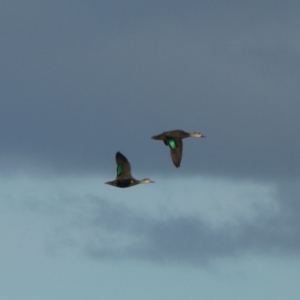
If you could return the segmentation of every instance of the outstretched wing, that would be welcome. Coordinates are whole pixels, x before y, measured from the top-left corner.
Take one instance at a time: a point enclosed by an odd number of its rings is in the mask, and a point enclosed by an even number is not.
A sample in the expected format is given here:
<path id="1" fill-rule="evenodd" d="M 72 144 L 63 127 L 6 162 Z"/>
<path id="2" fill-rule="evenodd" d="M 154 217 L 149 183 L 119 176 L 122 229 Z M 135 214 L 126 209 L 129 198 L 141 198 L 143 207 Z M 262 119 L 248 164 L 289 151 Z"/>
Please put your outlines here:
<path id="1" fill-rule="evenodd" d="M 183 143 L 181 139 L 169 138 L 168 137 L 167 142 L 170 148 L 170 152 L 172 160 L 174 164 L 177 168 L 180 166 L 181 158 L 182 160 Z"/>
<path id="2" fill-rule="evenodd" d="M 122 153 L 118 152 L 116 154 L 117 172 L 117 179 L 123 179 L 130 178 L 132 177 L 131 172 L 131 167 L 129 162 L 125 156 Z"/>

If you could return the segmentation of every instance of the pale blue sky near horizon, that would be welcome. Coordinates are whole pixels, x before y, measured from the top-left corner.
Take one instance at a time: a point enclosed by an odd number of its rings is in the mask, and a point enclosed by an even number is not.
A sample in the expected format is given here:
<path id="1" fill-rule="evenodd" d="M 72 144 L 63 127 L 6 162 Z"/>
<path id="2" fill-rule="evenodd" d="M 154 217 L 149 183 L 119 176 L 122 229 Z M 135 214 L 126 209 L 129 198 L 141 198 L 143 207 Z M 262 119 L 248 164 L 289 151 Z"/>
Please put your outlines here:
<path id="1" fill-rule="evenodd" d="M 63 299 L 218 299 L 223 300 L 246 299 L 298 300 L 300 292 L 299 283 L 300 231 L 300 159 L 299 121 L 300 67 L 299 17 L 300 5 L 297 1 L 202 1 L 71 1 L 5 0 L 0 3 L 1 68 L 0 77 L 0 240 L 0 298 L 8 300 Z M 178 128 L 191 132 L 200 131 L 206 135 L 206 139 L 185 139 L 181 167 L 176 170 L 171 161 L 169 151 L 162 142 L 150 140 L 152 135 Z M 152 178 L 155 183 L 119 190 L 103 183 L 115 178 L 115 154 L 119 150 L 130 160 L 134 178 Z"/>

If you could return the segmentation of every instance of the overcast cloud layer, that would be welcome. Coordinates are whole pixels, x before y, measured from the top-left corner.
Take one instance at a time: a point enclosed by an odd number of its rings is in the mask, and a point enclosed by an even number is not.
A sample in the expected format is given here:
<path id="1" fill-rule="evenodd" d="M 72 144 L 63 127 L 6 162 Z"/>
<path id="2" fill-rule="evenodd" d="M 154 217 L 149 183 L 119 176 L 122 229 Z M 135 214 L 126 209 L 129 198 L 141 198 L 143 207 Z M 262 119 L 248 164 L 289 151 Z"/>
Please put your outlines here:
<path id="1" fill-rule="evenodd" d="M 206 198 L 211 186 L 205 186 L 205 181 L 201 180 L 199 186 L 203 188 L 203 193 L 198 191 L 195 195 L 189 195 L 185 198 L 175 194 L 171 199 L 164 199 L 160 188 L 150 193 L 148 187 L 141 187 L 123 196 L 117 191 L 105 200 L 104 196 L 80 193 L 80 188 L 73 188 L 74 184 L 69 183 L 71 193 L 65 195 L 61 192 L 48 195 L 42 199 L 39 194 L 30 192 L 30 181 L 26 188 L 32 196 L 26 196 L 22 201 L 21 207 L 44 216 L 47 219 L 56 221 L 47 235 L 47 243 L 49 248 L 58 250 L 65 249 L 80 249 L 83 253 L 91 258 L 103 261 L 124 259 L 143 260 L 159 263 L 174 263 L 187 264 L 195 266 L 206 266 L 217 259 L 245 257 L 247 255 L 262 255 L 278 257 L 300 257 L 300 245 L 299 232 L 300 228 L 299 215 L 300 211 L 299 182 L 292 182 L 277 186 L 275 190 L 268 194 L 271 198 L 267 201 L 266 194 L 257 186 L 248 190 L 247 184 L 240 182 L 241 186 L 238 190 L 233 182 L 217 199 L 212 192 L 211 197 Z M 188 207 L 185 212 L 178 201 L 183 201 L 182 206 Z M 219 210 L 222 217 L 214 216 Z M 240 207 L 240 211 L 236 210 L 234 206 Z M 231 188 L 238 191 L 230 192 Z"/>
<path id="2" fill-rule="evenodd" d="M 119 150 L 127 156 L 136 170 L 167 173 L 175 171 L 171 163 L 168 150 L 163 144 L 150 140 L 151 136 L 166 130 L 181 128 L 187 131 L 201 131 L 207 136 L 206 140 L 185 140 L 181 172 L 187 174 L 260 178 L 299 178 L 300 162 L 299 117 L 300 45 L 298 36 L 300 24 L 298 1 L 253 1 L 249 3 L 213 1 L 165 2 L 109 1 L 71 1 L 25 1 L 1 1 L 0 8 L 1 42 L 0 59 L 1 64 L 0 159 L 3 173 L 45 167 L 49 172 L 75 174 L 110 172 L 114 166 L 114 153 Z M 186 226 L 201 226 L 196 222 Z"/>

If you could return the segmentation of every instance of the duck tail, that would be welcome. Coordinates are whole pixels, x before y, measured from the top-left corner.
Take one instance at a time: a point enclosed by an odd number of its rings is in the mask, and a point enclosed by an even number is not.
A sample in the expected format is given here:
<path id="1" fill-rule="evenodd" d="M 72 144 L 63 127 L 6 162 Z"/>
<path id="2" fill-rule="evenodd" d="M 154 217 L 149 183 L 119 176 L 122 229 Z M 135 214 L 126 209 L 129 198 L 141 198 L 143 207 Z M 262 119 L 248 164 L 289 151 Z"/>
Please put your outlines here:
<path id="1" fill-rule="evenodd" d="M 164 134 L 158 134 L 160 135 L 156 135 L 152 136 L 152 139 L 157 140 L 164 140 L 165 136 L 164 138 Z"/>

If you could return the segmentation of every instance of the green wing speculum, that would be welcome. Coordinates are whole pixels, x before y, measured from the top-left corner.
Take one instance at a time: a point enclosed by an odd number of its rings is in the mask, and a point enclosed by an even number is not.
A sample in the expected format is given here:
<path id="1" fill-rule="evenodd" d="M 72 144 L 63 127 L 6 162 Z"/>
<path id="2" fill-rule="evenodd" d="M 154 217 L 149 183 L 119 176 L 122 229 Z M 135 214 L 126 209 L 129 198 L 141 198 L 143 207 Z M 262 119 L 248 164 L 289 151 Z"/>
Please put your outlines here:
<path id="1" fill-rule="evenodd" d="M 167 141 L 169 146 L 171 150 L 173 150 L 177 148 L 177 144 L 175 140 L 176 139 L 171 138 L 167 138 Z"/>
<path id="2" fill-rule="evenodd" d="M 123 172 L 124 168 L 123 164 L 119 164 L 121 165 L 117 165 L 117 176 L 121 175 Z"/>

